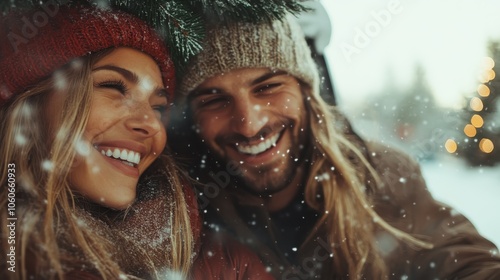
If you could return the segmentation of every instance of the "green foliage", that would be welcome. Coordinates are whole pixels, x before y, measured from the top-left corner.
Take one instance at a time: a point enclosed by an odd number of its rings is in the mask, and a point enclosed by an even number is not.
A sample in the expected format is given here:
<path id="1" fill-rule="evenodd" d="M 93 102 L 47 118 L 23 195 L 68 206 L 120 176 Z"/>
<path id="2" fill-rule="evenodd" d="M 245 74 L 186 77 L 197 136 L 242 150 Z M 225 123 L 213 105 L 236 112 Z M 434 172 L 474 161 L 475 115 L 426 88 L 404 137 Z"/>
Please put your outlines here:
<path id="1" fill-rule="evenodd" d="M 134 15 L 143 20 L 155 28 L 160 35 L 165 41 L 170 50 L 177 68 L 181 68 L 187 61 L 192 56 L 201 50 L 201 43 L 204 36 L 204 27 L 201 16 L 195 13 L 182 1 L 149 0 L 145 1 L 121 0 L 110 0 L 110 6 L 124 11 Z"/>
<path id="2" fill-rule="evenodd" d="M 77 5 L 94 5 L 104 8 L 116 8 L 132 14 L 145 21 L 158 31 L 165 41 L 171 52 L 172 57 L 178 70 L 182 69 L 186 62 L 201 49 L 205 31 L 204 27 L 206 23 L 226 24 L 237 21 L 256 23 L 262 21 L 268 21 L 281 18 L 288 12 L 295 14 L 307 10 L 296 0 L 277 0 L 273 1 L 263 0 L 146 0 L 142 1 L 130 0 L 26 0 L 17 1 L 10 0 L 0 2 L 0 11 L 5 14 L 12 10 L 18 10 L 36 8 L 45 3 L 64 5 L 68 4 Z"/>
<path id="3" fill-rule="evenodd" d="M 221 23 L 223 24 L 236 21 L 255 23 L 265 21 L 269 21 L 282 18 L 287 11 L 293 14 L 296 14 L 306 10 L 301 4 L 296 1 L 290 0 L 275 0 L 271 1 L 267 0 L 190 0 L 189 3 L 193 9 L 204 17 L 205 21 L 212 23 Z"/>

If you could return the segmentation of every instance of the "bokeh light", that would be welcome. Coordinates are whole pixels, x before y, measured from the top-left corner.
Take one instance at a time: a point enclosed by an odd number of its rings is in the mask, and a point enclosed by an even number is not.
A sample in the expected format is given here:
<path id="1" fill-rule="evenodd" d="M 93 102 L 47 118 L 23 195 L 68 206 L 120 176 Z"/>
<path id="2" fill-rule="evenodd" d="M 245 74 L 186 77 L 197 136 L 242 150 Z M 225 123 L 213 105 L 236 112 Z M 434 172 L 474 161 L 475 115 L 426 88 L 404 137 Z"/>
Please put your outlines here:
<path id="1" fill-rule="evenodd" d="M 471 118 L 471 123 L 474 127 L 479 128 L 483 126 L 484 125 L 484 121 L 482 117 L 480 115 L 476 114 L 474 114 Z"/>
<path id="2" fill-rule="evenodd" d="M 452 139 L 448 139 L 445 143 L 445 149 L 446 149 L 448 153 L 455 153 L 458 147 L 456 142 Z"/>
<path id="3" fill-rule="evenodd" d="M 484 57 L 483 61 L 483 65 L 484 69 L 493 69 L 495 65 L 495 60 L 494 62 L 493 58 L 489 57 Z"/>
<path id="4" fill-rule="evenodd" d="M 494 150 L 494 146 L 493 142 L 490 139 L 484 138 L 480 140 L 479 146 L 480 150 L 485 153 L 490 153 Z"/>
<path id="5" fill-rule="evenodd" d="M 467 124 L 464 128 L 464 133 L 467 134 L 465 135 L 469 137 L 473 137 L 475 136 L 477 132 L 475 127 L 473 125 L 469 124 Z"/>
<path id="6" fill-rule="evenodd" d="M 475 111 L 481 111 L 483 108 L 483 103 L 481 99 L 477 97 L 472 97 L 470 101 L 470 108 Z"/>
<path id="7" fill-rule="evenodd" d="M 478 87 L 477 91 L 480 96 L 485 97 L 486 97 L 490 95 L 490 91 L 489 87 L 483 84 L 480 84 Z"/>
<path id="8" fill-rule="evenodd" d="M 487 71 L 487 76 L 488 80 L 492 80 L 494 79 L 496 75 L 494 70 L 491 69 Z"/>

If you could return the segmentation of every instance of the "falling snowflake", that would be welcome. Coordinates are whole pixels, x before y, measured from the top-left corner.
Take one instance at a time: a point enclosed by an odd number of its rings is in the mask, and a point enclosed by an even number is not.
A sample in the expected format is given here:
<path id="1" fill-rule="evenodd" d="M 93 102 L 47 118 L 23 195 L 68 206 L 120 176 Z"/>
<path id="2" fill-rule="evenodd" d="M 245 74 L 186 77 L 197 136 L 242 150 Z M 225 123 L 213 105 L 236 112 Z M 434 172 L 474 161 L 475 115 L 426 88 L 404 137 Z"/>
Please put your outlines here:
<path id="1" fill-rule="evenodd" d="M 55 85 L 54 85 L 56 90 L 62 91 L 66 89 L 68 85 L 68 82 L 66 78 L 62 72 L 60 71 L 55 71 L 53 74 Z"/>
<path id="2" fill-rule="evenodd" d="M 83 140 L 79 140 L 75 145 L 75 148 L 78 154 L 82 156 L 88 156 L 90 153 L 90 143 L 87 143 L 89 142 Z"/>
<path id="3" fill-rule="evenodd" d="M 48 160 L 44 160 L 42 163 L 42 169 L 48 172 L 49 172 L 53 171 L 54 167 L 54 165 L 52 161 Z"/>
<path id="4" fill-rule="evenodd" d="M 382 256 L 386 256 L 390 254 L 393 250 L 397 248 L 398 244 L 398 242 L 394 237 L 389 234 L 385 233 L 381 233 L 376 236 L 376 241 L 377 247 Z"/>
<path id="5" fill-rule="evenodd" d="M 180 272 L 169 269 L 167 269 L 163 272 L 159 273 L 159 275 L 158 279 L 179 280 L 183 280 L 186 279 L 184 275 Z"/>
<path id="6" fill-rule="evenodd" d="M 15 135 L 15 139 L 14 139 L 17 144 L 22 146 L 23 144 L 24 146 L 27 142 L 27 140 L 25 136 L 19 133 Z"/>
<path id="7" fill-rule="evenodd" d="M 145 90 L 146 91 L 150 91 L 154 89 L 154 85 L 152 80 L 147 77 L 146 77 L 140 81 L 139 86 L 140 88 Z"/>
<path id="8" fill-rule="evenodd" d="M 330 177 L 329 173 L 326 172 L 317 176 L 315 176 L 315 180 L 319 182 L 326 180 L 329 180 L 330 178 Z"/>

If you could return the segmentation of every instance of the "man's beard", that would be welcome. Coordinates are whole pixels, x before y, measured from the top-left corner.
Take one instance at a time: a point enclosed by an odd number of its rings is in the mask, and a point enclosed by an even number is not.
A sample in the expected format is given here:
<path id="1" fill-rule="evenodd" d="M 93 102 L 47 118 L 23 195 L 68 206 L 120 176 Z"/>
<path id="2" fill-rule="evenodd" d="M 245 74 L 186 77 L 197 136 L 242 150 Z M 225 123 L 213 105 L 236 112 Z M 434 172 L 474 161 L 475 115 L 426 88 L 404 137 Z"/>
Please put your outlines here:
<path id="1" fill-rule="evenodd" d="M 297 174 L 301 174 L 298 170 L 304 162 L 304 152 L 299 156 L 288 156 L 285 164 L 280 167 L 279 170 L 275 170 L 271 167 L 261 166 L 263 167 L 255 167 L 250 170 L 240 167 L 236 182 L 238 186 L 245 188 L 249 192 L 259 195 L 270 195 L 283 190 L 292 182 Z M 297 158 L 300 160 L 293 160 Z M 242 185 L 239 184 L 241 181 Z"/>

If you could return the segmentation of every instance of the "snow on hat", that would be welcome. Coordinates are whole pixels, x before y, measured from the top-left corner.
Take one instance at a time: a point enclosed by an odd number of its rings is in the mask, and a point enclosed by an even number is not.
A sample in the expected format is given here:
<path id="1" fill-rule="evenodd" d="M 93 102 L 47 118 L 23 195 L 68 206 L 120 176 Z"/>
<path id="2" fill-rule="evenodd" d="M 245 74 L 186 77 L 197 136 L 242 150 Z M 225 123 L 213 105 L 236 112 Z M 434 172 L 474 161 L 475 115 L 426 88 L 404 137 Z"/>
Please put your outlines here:
<path id="1" fill-rule="evenodd" d="M 271 22 L 264 22 L 259 24 L 237 23 L 226 26 L 209 27 L 202 51 L 191 60 L 184 74 L 177 94 L 184 97 L 199 86 L 204 80 L 229 71 L 241 68 L 258 68 L 262 67 L 283 70 L 294 76 L 309 85 L 312 90 L 312 94 L 319 95 L 319 74 L 304 36 L 303 32 L 293 16 L 289 14 L 285 18 Z"/>
<path id="2" fill-rule="evenodd" d="M 148 54 L 158 63 L 163 79 L 164 85 L 169 93 L 173 94 L 175 83 L 174 65 L 164 44 L 155 31 L 142 21 L 131 15 L 121 11 L 103 10 L 96 7 L 79 7 L 57 6 L 52 7 L 42 6 L 37 10 L 26 12 L 14 11 L 0 18 L 0 105 L 4 104 L 9 98 L 26 90 L 48 76 L 53 72 L 75 58 L 112 47 L 130 47 Z"/>

